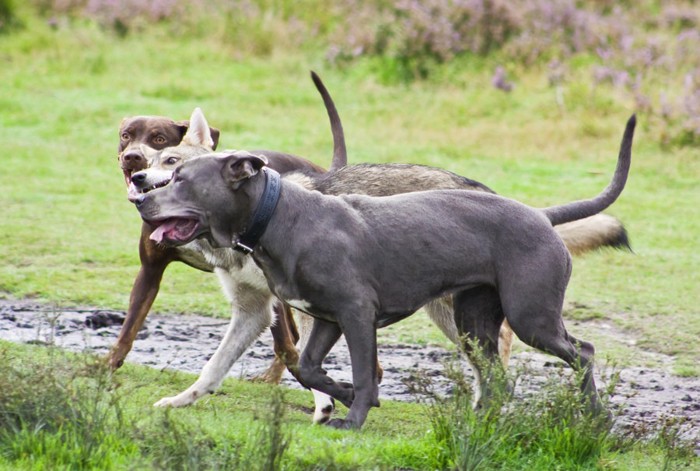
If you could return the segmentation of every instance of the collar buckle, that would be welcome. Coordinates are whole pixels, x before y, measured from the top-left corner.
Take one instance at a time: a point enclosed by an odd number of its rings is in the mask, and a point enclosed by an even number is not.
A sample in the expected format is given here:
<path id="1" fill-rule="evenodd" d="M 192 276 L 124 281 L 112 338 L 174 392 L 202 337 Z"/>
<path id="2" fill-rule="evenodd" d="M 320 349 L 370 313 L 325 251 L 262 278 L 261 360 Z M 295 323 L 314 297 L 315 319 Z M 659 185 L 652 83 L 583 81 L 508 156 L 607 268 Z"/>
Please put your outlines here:
<path id="1" fill-rule="evenodd" d="M 244 244 L 239 241 L 234 242 L 233 250 L 242 253 L 245 255 L 249 255 L 253 253 L 254 249 Z"/>

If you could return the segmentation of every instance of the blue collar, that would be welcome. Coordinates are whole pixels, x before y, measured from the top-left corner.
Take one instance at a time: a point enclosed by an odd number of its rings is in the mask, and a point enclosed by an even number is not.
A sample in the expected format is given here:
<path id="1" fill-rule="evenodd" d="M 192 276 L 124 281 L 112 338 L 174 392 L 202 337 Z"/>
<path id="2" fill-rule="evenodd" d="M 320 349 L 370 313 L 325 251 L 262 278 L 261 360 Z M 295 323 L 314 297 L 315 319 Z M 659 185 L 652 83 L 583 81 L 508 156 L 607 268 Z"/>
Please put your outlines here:
<path id="1" fill-rule="evenodd" d="M 234 242 L 233 249 L 246 255 L 251 254 L 265 231 L 279 200 L 281 187 L 280 174 L 267 166 L 262 169 L 265 175 L 265 187 L 261 198 L 253 214 L 252 219 L 248 227 Z"/>

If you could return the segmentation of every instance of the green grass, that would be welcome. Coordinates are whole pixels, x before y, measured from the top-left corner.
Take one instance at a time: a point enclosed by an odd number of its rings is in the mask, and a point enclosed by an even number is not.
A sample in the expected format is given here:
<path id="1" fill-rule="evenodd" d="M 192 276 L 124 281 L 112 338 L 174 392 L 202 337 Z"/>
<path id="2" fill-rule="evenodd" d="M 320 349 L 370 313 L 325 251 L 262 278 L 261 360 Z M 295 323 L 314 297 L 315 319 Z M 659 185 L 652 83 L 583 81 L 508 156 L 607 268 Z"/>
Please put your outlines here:
<path id="1" fill-rule="evenodd" d="M 539 397 L 478 413 L 471 411 L 468 380 L 453 371 L 459 392 L 454 399 L 440 400 L 431 406 L 386 401 L 371 414 L 362 432 L 339 431 L 312 425 L 305 411 L 310 397 L 306 392 L 230 379 L 226 380 L 218 393 L 182 410 L 156 409 L 151 406 L 153 400 L 192 381 L 192 375 L 160 371 L 130 364 L 113 376 L 100 361 L 85 355 L 69 354 L 53 348 L 0 344 L 0 469 L 307 469 L 511 469 L 583 469 L 632 470 L 643 464 L 668 462 L 668 466 L 690 466 L 693 461 L 691 448 L 674 438 L 674 427 L 666 426 L 659 437 L 645 443 L 611 435 L 598 421 L 581 414 L 581 402 L 573 387 L 562 387 L 560 380 L 542 388 Z"/>
<path id="2" fill-rule="evenodd" d="M 251 57 L 218 28 L 188 36 L 173 35 L 168 25 L 154 25 L 148 30 L 121 39 L 82 22 L 54 30 L 20 8 L 25 28 L 0 37 L 0 141 L 3 145 L 0 178 L 0 296 L 31 297 L 60 305 L 80 304 L 125 309 L 138 262 L 139 216 L 127 199 L 116 157 L 118 124 L 125 115 L 156 114 L 185 120 L 197 105 L 203 109 L 210 123 L 222 130 L 221 148 L 276 149 L 305 156 L 324 166 L 330 162 L 332 146 L 325 110 L 308 76 L 310 68 L 319 72 L 333 95 L 345 126 L 350 162 L 410 162 L 439 166 L 485 183 L 498 192 L 538 207 L 593 196 L 606 185 L 613 169 L 624 124 L 634 107 L 611 88 L 591 88 L 585 61 L 564 86 L 564 109 L 559 107 L 542 69 L 521 70 L 514 92 L 506 95 L 490 86 L 490 76 L 498 58 L 466 58 L 437 70 L 429 81 L 406 84 L 386 83 L 379 60 L 364 60 L 343 69 L 329 68 L 316 48 L 265 47 L 265 56 Z M 608 250 L 576 258 L 567 300 L 571 308 L 565 313 L 573 334 L 594 342 L 600 355 L 621 364 L 660 364 L 656 352 L 669 356 L 676 374 L 700 376 L 700 306 L 697 241 L 700 164 L 696 149 L 660 148 L 654 129 L 641 114 L 634 147 L 631 177 L 622 197 L 609 211 L 623 220 L 629 230 L 635 254 Z M 342 467 L 428 467 L 435 454 L 421 406 L 388 402 L 372 412 L 362 434 L 346 434 L 308 425 L 309 417 L 298 409 L 308 406 L 308 394 L 286 391 L 288 427 L 297 438 L 287 452 L 309 466 L 320 463 Z M 256 414 L 268 406 L 269 387 L 228 380 L 219 394 L 171 416 L 197 424 L 197 437 L 217 436 L 216 444 L 254 427 Z M 214 277 L 180 266 L 169 267 L 153 311 L 226 316 L 229 310 Z M 165 419 L 150 410 L 155 399 L 190 384 L 191 376 L 127 366 L 118 376 L 130 415 L 153 423 Z M 380 340 L 447 344 L 421 313 L 383 331 Z M 661 445 L 647 453 L 636 448 L 620 453 L 607 450 L 596 467 L 606 469 L 642 469 L 650 462 L 663 463 L 665 450 Z M 142 441 L 106 438 L 114 468 L 128 467 L 133 456 L 154 461 L 154 450 L 141 451 Z M 8 469 L 37 465 L 27 456 L 6 465 Z M 596 328 L 595 321 L 613 325 L 616 336 Z M 47 449 L 58 450 L 60 446 L 46 442 Z M 74 452 L 66 442 L 65 455 Z M 27 438 L 27 447 L 39 446 Z"/>

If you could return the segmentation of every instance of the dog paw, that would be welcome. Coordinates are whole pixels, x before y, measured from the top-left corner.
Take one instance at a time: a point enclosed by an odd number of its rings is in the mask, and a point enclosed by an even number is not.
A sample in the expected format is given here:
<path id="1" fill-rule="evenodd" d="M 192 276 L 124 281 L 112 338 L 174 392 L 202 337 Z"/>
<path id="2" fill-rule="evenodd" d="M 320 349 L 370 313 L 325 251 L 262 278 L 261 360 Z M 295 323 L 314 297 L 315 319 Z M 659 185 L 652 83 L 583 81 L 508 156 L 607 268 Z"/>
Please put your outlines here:
<path id="1" fill-rule="evenodd" d="M 254 382 L 272 384 L 279 384 L 282 378 L 284 370 L 278 371 L 269 369 L 259 375 L 253 376 L 250 381 Z"/>
<path id="2" fill-rule="evenodd" d="M 329 398 L 330 399 L 329 403 L 315 409 L 313 420 L 313 424 L 323 424 L 327 423 L 330 419 L 333 412 L 335 408 L 335 399 Z"/>
<path id="3" fill-rule="evenodd" d="M 326 425 L 335 429 L 350 430 L 359 428 L 357 425 L 350 421 L 343 419 L 335 418 L 337 419 L 332 419 L 327 422 Z"/>
<path id="4" fill-rule="evenodd" d="M 271 365 L 262 373 L 251 378 L 252 381 L 257 382 L 261 382 L 269 384 L 279 384 L 281 380 L 283 375 L 287 368 L 285 364 L 275 359 Z"/>
<path id="5" fill-rule="evenodd" d="M 171 407 L 175 408 L 180 407 L 184 407 L 190 405 L 196 401 L 196 395 L 192 394 L 185 395 L 181 394 L 180 395 L 171 397 L 165 397 L 154 403 L 154 407 Z"/>

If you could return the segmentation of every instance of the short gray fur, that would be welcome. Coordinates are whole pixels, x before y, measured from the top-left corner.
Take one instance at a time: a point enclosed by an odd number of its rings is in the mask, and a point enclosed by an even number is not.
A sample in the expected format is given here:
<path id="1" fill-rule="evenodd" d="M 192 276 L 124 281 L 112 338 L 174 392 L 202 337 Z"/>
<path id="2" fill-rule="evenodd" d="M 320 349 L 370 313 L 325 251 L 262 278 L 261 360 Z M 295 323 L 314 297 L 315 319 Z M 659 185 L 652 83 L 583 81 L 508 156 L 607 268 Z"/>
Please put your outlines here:
<path id="1" fill-rule="evenodd" d="M 346 418 L 330 420 L 329 425 L 344 428 L 361 428 L 371 407 L 378 405 L 376 329 L 403 319 L 436 297 L 453 294 L 455 319 L 461 332 L 477 341 L 496 337 L 504 316 L 522 342 L 559 357 L 574 368 L 583 370 L 583 389 L 593 410 L 601 410 L 593 376 L 593 344 L 573 338 L 566 330 L 560 313 L 571 270 L 571 258 L 552 225 L 553 218 L 559 224 L 597 214 L 615 201 L 625 186 L 631 159 L 631 146 L 636 122 L 634 116 L 627 123 L 615 172 L 610 184 L 598 197 L 541 210 L 490 193 L 453 190 L 420 192 L 379 198 L 356 195 L 332 196 L 305 189 L 292 182 L 283 180 L 279 204 L 252 257 L 264 273 L 272 292 L 281 299 L 304 302 L 307 312 L 316 318 L 308 346 L 301 355 L 299 377 L 302 383 L 332 396 L 351 408 Z M 189 161 L 177 170 L 171 184 L 142 196 L 136 204 L 145 222 L 156 226 L 166 220 L 197 220 L 196 228 L 181 234 L 174 230 L 163 239 L 174 246 L 204 236 L 215 246 L 230 247 L 233 239 L 244 229 L 263 191 L 265 159 L 243 151 L 228 154 L 215 154 Z M 352 362 L 353 384 L 337 382 L 328 377 L 320 365 L 341 334 L 345 334 Z M 496 362 L 497 352 L 486 351 L 488 357 Z M 492 306 L 495 298 L 501 306 Z"/>

